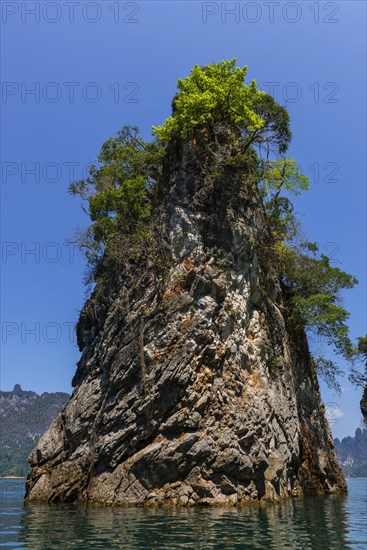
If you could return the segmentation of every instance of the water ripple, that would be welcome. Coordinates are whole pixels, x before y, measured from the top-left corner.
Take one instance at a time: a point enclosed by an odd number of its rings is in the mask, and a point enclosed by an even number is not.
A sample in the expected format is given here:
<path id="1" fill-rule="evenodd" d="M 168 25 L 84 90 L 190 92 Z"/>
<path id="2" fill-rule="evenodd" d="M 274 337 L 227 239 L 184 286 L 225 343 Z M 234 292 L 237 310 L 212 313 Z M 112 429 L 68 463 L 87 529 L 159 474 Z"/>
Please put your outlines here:
<path id="1" fill-rule="evenodd" d="M 119 508 L 89 508 L 70 505 L 23 505 L 24 482 L 17 480 L 4 487 L 5 480 L 0 480 L 2 500 L 0 512 L 3 524 L 0 547 L 38 550 L 83 549 L 137 549 L 141 550 L 214 549 L 318 550 L 343 549 L 363 550 L 367 549 L 366 532 L 367 513 L 366 508 L 367 480 L 349 480 L 349 496 L 308 497 L 293 499 L 280 504 L 249 508 L 224 509 L 220 508 L 169 509 Z"/>

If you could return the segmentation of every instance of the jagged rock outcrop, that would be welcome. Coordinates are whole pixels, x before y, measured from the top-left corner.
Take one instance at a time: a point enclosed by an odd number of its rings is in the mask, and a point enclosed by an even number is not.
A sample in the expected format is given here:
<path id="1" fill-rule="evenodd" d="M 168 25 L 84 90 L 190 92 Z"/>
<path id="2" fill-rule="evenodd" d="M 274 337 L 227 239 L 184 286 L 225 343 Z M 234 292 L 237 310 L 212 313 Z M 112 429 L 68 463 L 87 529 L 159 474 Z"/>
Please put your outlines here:
<path id="1" fill-rule="evenodd" d="M 172 265 L 163 296 L 158 300 L 149 270 L 136 271 L 135 280 L 123 282 L 112 294 L 95 292 L 82 311 L 78 327 L 78 341 L 83 352 L 74 380 L 75 389 L 69 402 L 40 441 L 30 458 L 32 470 L 27 482 L 27 501 L 87 501 L 112 505 L 165 503 L 179 505 L 210 504 L 233 504 L 263 499 L 275 499 L 304 493 L 333 492 L 346 489 L 344 478 L 337 461 L 305 335 L 287 326 L 281 289 L 275 273 L 259 252 L 265 233 L 263 204 L 253 185 L 244 183 L 244 172 L 235 168 L 230 149 L 208 150 L 205 158 L 197 154 L 198 147 L 191 143 L 178 141 L 168 151 L 161 192 L 165 196 Z"/>

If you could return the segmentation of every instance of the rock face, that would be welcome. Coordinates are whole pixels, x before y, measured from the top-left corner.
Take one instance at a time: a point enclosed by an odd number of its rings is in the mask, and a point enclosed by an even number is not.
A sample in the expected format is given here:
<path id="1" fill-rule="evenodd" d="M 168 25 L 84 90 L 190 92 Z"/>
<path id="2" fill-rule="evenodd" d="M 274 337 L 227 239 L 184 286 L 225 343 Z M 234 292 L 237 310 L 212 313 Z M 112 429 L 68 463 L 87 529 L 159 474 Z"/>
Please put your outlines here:
<path id="1" fill-rule="evenodd" d="M 305 335 L 293 332 L 286 326 L 282 294 L 277 278 L 269 265 L 265 268 L 259 250 L 265 233 L 263 205 L 254 187 L 244 183 L 244 173 L 231 165 L 231 151 L 213 151 L 199 161 L 194 143 L 178 142 L 168 150 L 161 191 L 166 197 L 167 225 L 169 231 L 172 266 L 163 296 L 158 301 L 149 270 L 137 273 L 133 284 L 126 282 L 111 296 L 92 296 L 82 311 L 78 327 L 78 340 L 83 353 L 73 382 L 75 389 L 69 402 L 53 423 L 30 456 L 32 470 L 27 483 L 27 501 L 86 501 L 111 505 L 164 503 L 178 505 L 211 504 L 232 504 L 264 499 L 273 500 L 292 495 L 346 491 L 345 481 L 337 461 Z"/>

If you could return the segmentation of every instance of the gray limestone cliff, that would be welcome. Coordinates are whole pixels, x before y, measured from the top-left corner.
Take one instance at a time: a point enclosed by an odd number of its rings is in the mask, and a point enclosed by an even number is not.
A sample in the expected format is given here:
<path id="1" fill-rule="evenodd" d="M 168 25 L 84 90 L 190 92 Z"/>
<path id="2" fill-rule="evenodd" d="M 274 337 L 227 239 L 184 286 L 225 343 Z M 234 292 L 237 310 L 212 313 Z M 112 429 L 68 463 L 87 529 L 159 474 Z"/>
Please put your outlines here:
<path id="1" fill-rule="evenodd" d="M 161 192 L 165 199 L 165 226 L 172 267 L 159 300 L 153 282 L 153 270 L 137 268 L 110 291 L 94 292 L 81 313 L 78 328 L 78 340 L 82 353 L 74 380 L 72 397 L 52 424 L 30 456 L 32 470 L 27 482 L 26 501 L 82 501 L 110 505 L 163 504 L 182 505 L 211 504 L 234 504 L 314 493 L 327 493 L 346 490 L 345 481 L 337 460 L 305 334 L 288 326 L 281 288 L 275 272 L 262 256 L 260 243 L 266 238 L 264 206 L 254 186 L 244 184 L 244 173 L 231 162 L 231 151 L 221 148 L 211 150 L 204 159 L 197 156 L 195 143 L 177 141 L 168 150 Z"/>

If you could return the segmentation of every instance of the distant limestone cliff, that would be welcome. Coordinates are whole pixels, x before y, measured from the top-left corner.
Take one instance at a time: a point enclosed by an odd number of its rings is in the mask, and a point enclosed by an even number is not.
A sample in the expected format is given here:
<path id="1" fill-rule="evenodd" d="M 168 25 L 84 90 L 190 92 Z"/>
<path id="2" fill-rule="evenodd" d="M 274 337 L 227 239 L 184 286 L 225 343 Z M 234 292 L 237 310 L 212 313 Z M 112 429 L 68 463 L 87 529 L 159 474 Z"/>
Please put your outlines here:
<path id="1" fill-rule="evenodd" d="M 155 272 L 147 264 L 134 261 L 111 283 L 100 282 L 82 310 L 77 328 L 78 340 L 82 354 L 73 382 L 74 390 L 70 400 L 40 440 L 30 457 L 32 470 L 27 482 L 26 501 L 84 501 L 111 505 L 168 503 L 173 505 L 228 504 L 277 499 L 293 495 L 346 491 L 345 481 L 337 459 L 305 333 L 287 321 L 281 285 L 275 271 L 262 255 L 260 245 L 266 237 L 264 205 L 254 186 L 243 184 L 243 173 L 234 168 L 231 148 L 214 141 L 199 156 L 196 142 L 178 139 L 167 148 L 159 192 L 164 198 L 162 237 L 169 250 L 170 269 L 159 294 L 156 290 Z"/>
<path id="2" fill-rule="evenodd" d="M 13 391 L 0 391 L 0 421 L 1 425 L 0 438 L 0 476 L 26 476 L 29 472 L 29 466 L 27 458 L 42 434 L 46 431 L 63 406 L 70 398 L 69 394 L 60 392 L 52 393 L 45 392 L 41 396 L 32 391 L 24 391 L 19 384 L 15 384 Z"/>
<path id="3" fill-rule="evenodd" d="M 367 478 L 367 428 L 362 429 L 358 428 L 357 429 L 354 437 L 349 436 L 339 440 L 338 438 L 334 439 L 335 448 L 337 456 L 345 476 L 348 477 L 363 477 Z"/>

